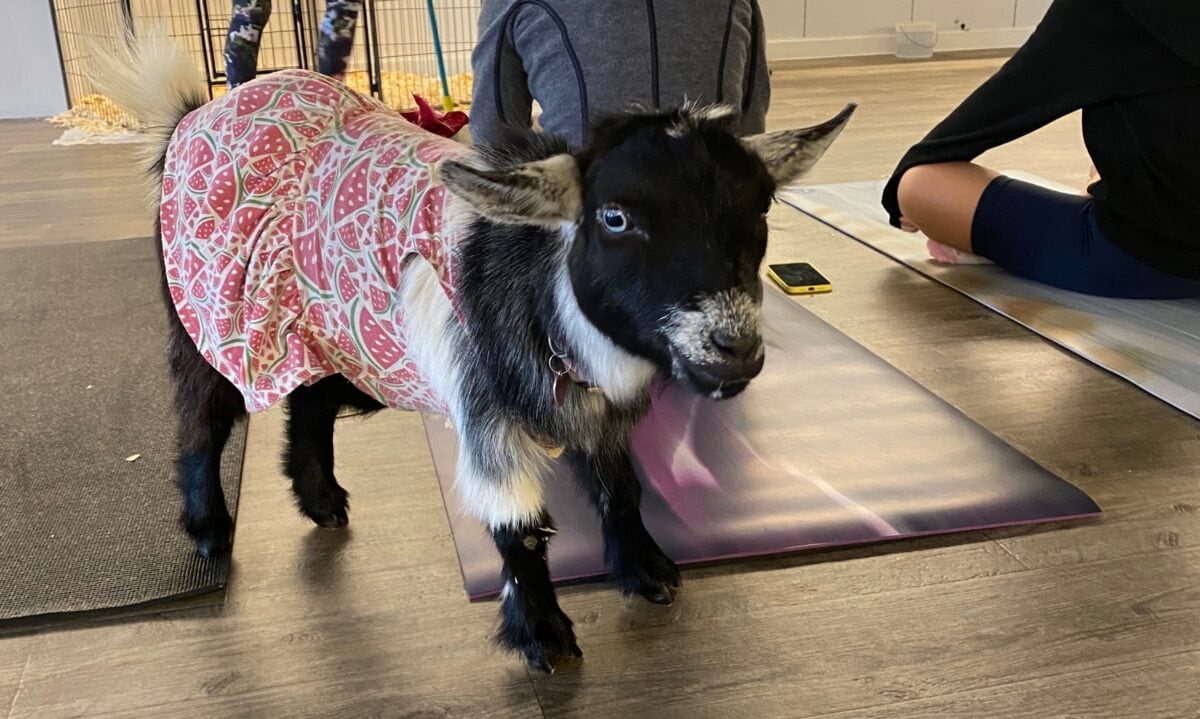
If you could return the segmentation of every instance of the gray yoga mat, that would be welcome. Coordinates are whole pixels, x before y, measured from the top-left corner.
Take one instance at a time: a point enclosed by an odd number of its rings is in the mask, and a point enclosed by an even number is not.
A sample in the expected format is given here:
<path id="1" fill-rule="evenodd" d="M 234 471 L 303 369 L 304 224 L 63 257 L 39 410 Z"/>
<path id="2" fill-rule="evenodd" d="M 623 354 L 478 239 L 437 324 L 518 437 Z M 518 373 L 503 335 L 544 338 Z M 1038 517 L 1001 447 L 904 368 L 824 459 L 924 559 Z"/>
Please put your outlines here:
<path id="1" fill-rule="evenodd" d="M 1061 290 L 1017 277 L 992 264 L 968 265 L 944 265 L 930 260 L 923 236 L 906 233 L 890 226 L 879 201 L 884 181 L 876 181 L 789 188 L 780 194 L 781 199 L 806 214 L 1011 319 L 1081 357 L 1121 377 L 1163 401 L 1200 419 L 1200 300 L 1155 301 L 1100 298 Z M 1006 175 L 1066 192 L 1078 191 L 1027 173 L 1011 171 Z"/>
<path id="2" fill-rule="evenodd" d="M 160 295 L 157 250 L 152 239 L 139 239 L 0 251 L 0 483 L 0 620 L 121 608 L 220 589 L 228 579 L 229 561 L 201 559 L 177 523 L 180 505 L 174 479 L 174 415 L 165 362 L 166 318 Z M 236 506 L 244 446 L 244 429 L 237 429 L 224 456 L 224 487 L 232 512 Z"/>
<path id="3" fill-rule="evenodd" d="M 671 558 L 684 564 L 1088 516 L 1101 511 L 1086 494 L 1037 465 L 876 356 L 777 291 L 768 291 L 765 304 L 767 363 L 764 372 L 741 396 L 721 403 L 703 399 L 673 384 L 656 386 L 652 410 L 633 435 L 633 449 L 644 491 L 642 508 L 647 528 Z M 556 581 L 604 575 L 599 520 L 562 462 L 548 471 L 544 483 L 548 505 L 559 531 L 551 542 L 550 567 Z M 500 561 L 483 527 L 464 513 L 452 488 L 458 438 L 441 418 L 429 416 L 425 425 L 446 504 L 468 594 L 474 599 L 495 594 L 500 588 Z"/>

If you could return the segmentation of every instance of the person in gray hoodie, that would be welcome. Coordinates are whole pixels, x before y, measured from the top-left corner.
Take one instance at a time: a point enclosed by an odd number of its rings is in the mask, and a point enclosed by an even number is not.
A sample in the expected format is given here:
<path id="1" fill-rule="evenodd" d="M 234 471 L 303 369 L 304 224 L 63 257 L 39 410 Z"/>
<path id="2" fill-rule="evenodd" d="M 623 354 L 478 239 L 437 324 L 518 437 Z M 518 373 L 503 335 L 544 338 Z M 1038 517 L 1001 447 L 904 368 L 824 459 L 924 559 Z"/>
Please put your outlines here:
<path id="1" fill-rule="evenodd" d="M 472 56 L 474 87 L 470 117 L 471 136 L 477 144 L 500 144 L 511 130 L 529 130 L 534 100 L 543 109 L 538 121 L 542 129 L 577 148 L 585 144 L 590 126 L 602 116 L 633 108 L 671 110 L 687 102 L 731 104 L 740 113 L 738 131 L 745 135 L 763 132 L 770 98 L 770 81 L 766 60 L 762 17 L 756 0 L 483 0 L 479 24 L 479 39 Z"/>

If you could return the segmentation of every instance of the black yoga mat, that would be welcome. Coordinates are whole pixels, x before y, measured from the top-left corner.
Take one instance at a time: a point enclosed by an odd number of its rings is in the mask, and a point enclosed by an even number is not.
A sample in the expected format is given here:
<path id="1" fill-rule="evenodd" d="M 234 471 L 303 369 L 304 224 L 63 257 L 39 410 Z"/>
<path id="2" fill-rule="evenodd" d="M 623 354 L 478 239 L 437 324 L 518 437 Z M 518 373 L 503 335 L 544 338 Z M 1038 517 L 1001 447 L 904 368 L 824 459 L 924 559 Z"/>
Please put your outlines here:
<path id="1" fill-rule="evenodd" d="M 0 620 L 115 609 L 218 590 L 227 583 L 229 559 L 207 560 L 199 557 L 178 525 L 180 504 L 174 478 L 174 414 L 165 358 L 167 319 L 160 295 L 157 250 L 152 239 L 139 239 L 0 250 Z M 224 458 L 224 488 L 232 513 L 236 507 L 244 446 L 245 428 L 237 428 Z"/>

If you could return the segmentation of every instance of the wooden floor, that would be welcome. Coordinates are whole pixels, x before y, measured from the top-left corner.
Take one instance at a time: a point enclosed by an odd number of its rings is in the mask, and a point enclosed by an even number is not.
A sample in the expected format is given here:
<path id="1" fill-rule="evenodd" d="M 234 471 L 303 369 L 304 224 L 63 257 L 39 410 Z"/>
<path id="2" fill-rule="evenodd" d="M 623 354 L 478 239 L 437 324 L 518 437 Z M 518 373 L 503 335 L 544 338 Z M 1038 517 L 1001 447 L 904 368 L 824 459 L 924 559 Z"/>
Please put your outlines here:
<path id="1" fill-rule="evenodd" d="M 298 519 L 277 466 L 282 417 L 271 412 L 252 421 L 231 582 L 225 607 L 11 634 L 0 639 L 0 717 L 562 717 L 1200 717 L 1200 429 L 1196 422 L 975 304 L 782 206 L 773 213 L 772 260 L 809 260 L 833 279 L 835 293 L 804 300 L 806 306 L 1042 464 L 1091 493 L 1106 511 L 1102 521 L 1049 529 L 979 533 L 687 570 L 681 600 L 670 609 L 624 599 L 602 584 L 562 590 L 562 606 L 575 618 L 585 661 L 554 676 L 534 676 L 490 645 L 496 605 L 467 603 L 436 482 L 417 416 L 397 413 L 338 425 L 339 476 L 354 496 L 351 529 L 343 534 L 317 530 Z M 814 183 L 859 180 L 887 176 L 901 152 L 1000 64 L 992 57 L 923 63 L 819 63 L 775 70 L 772 127 L 823 119 L 849 100 L 861 102 L 860 113 L 811 178 Z M 127 147 L 51 148 L 54 129 L 30 123 L 0 123 L 0 246 L 146 235 Z M 1088 169 L 1075 116 L 984 158 L 998 168 L 1020 167 L 1060 181 L 1083 184 Z"/>

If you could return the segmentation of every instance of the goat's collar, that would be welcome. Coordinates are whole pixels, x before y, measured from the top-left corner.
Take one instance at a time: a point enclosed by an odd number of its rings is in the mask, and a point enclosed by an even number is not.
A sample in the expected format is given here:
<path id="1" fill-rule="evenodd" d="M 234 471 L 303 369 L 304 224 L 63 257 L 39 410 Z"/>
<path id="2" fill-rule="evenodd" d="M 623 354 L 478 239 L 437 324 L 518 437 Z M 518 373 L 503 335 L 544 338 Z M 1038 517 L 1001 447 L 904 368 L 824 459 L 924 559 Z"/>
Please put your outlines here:
<path id="1" fill-rule="evenodd" d="M 556 345 L 551 335 L 547 335 L 547 342 L 549 351 L 548 364 L 551 380 L 552 394 L 556 406 L 561 407 L 565 402 L 567 393 L 571 384 L 578 385 L 590 391 L 600 392 L 599 388 L 587 381 L 578 370 L 578 366 L 571 358 L 567 352 Z"/>

